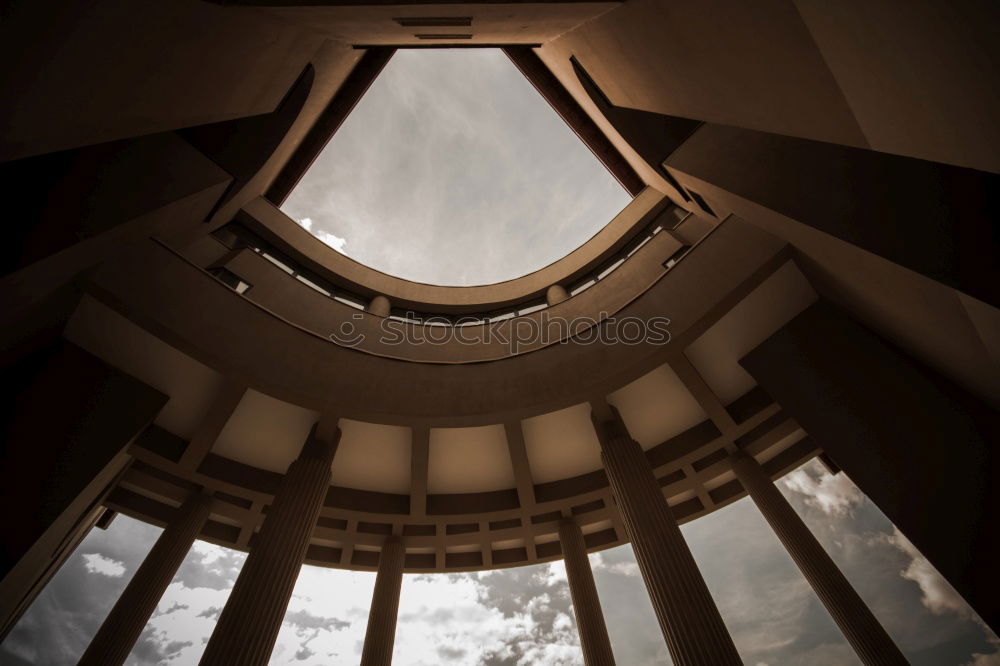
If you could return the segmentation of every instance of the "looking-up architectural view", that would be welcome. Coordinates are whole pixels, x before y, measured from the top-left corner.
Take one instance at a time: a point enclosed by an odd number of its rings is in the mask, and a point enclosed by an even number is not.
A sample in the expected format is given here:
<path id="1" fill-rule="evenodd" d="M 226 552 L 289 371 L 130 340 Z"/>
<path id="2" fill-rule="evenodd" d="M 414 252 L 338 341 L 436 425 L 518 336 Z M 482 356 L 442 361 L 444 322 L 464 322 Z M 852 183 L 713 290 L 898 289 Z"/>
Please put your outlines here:
<path id="1" fill-rule="evenodd" d="M 0 180 L 8 201 L 1 294 L 4 376 L 2 570 L 0 574 L 0 666 L 456 665 L 1000 665 L 1000 454 L 1000 4 L 978 0 L 623 0 L 461 1 L 383 0 L 9 0 L 0 7 Z"/>

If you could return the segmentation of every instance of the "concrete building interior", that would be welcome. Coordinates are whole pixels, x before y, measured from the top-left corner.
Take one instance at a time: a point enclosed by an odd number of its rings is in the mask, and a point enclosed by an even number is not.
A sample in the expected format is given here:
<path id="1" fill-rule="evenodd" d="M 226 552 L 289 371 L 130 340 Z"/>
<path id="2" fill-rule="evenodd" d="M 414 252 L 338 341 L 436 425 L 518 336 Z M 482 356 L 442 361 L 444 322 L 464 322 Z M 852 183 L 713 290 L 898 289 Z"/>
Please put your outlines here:
<path id="1" fill-rule="evenodd" d="M 615 664 L 587 554 L 630 542 L 674 665 L 743 664 L 678 526 L 750 496 L 864 664 L 907 664 L 902 652 L 772 482 L 812 458 L 856 484 L 994 631 L 999 631 L 1000 419 L 1000 5 L 978 1 L 661 0 L 500 2 L 370 0 L 54 0 L 7 2 L 0 11 L 0 170 L 8 204 L 2 298 L 6 401 L 2 484 L 6 509 L 0 588 L 0 635 L 6 635 L 87 533 L 119 514 L 166 528 L 78 663 L 122 665 L 195 538 L 249 554 L 200 662 L 211 665 L 266 665 L 301 565 L 377 572 L 361 664 L 391 664 L 402 574 L 481 571 L 564 560 L 585 665 Z M 499 49 L 625 189 L 631 201 L 592 238 L 543 269 L 497 284 L 458 287 L 418 283 L 375 270 L 325 246 L 280 208 L 396 52 L 425 48 Z M 614 325 L 601 317 L 670 320 L 668 344 L 582 340 Z M 483 331 L 506 333 L 550 317 L 591 323 L 513 348 Z M 434 328 L 467 330 L 474 343 L 431 344 Z M 379 337 L 387 321 L 410 333 L 400 345 Z M 347 323 L 364 339 L 349 345 L 332 334 Z"/>

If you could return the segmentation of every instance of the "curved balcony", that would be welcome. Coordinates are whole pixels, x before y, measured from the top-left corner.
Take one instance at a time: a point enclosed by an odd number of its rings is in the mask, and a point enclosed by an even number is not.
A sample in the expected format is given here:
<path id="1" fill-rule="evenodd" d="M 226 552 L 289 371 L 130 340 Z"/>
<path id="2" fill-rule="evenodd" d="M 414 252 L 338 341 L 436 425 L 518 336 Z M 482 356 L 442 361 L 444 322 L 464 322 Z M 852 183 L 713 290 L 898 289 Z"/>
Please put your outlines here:
<path id="1" fill-rule="evenodd" d="M 150 241 L 143 252 L 100 269 L 92 277 L 89 289 L 136 321 L 223 374 L 239 374 L 270 395 L 315 410 L 335 401 L 344 416 L 389 423 L 408 423 L 414 418 L 463 424 L 494 423 L 509 416 L 538 413 L 565 407 L 617 388 L 663 362 L 735 302 L 784 261 L 784 244 L 743 221 L 730 217 L 668 271 L 660 264 L 670 257 L 655 253 L 666 249 L 653 241 L 640 251 L 649 256 L 632 261 L 583 295 L 590 299 L 618 299 L 617 321 L 669 318 L 670 344 L 616 344 L 619 333 L 608 321 L 595 328 L 598 336 L 574 337 L 490 362 L 456 362 L 497 358 L 497 343 L 466 344 L 453 342 L 443 345 L 424 339 L 399 341 L 384 355 L 344 347 L 329 338 L 336 328 L 312 330 L 234 291 L 166 247 Z M 301 299 L 321 298 L 303 285 L 296 285 Z M 367 320 L 331 318 L 314 326 Z M 634 285 L 652 276 L 651 284 L 636 293 Z M 369 317 L 373 330 L 381 318 Z M 565 309 L 576 308 L 571 299 Z"/>

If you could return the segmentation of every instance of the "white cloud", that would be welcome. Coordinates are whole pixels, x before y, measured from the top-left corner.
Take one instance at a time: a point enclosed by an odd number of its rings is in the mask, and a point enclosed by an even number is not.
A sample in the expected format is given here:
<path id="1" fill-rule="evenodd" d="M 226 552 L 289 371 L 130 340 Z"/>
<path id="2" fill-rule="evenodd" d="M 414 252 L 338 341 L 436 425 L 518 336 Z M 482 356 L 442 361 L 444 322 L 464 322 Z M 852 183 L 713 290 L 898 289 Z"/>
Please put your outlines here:
<path id="1" fill-rule="evenodd" d="M 564 567 L 542 565 L 506 571 L 480 574 L 405 575 L 402 593 L 393 664 L 400 666 L 442 666 L 448 664 L 493 664 L 500 660 L 520 666 L 543 664 L 554 666 L 578 666 L 581 662 L 575 623 L 570 614 Z M 373 573 L 302 566 L 270 662 L 272 666 L 332 666 L 356 664 L 361 654 L 375 577 Z M 129 664 L 133 666 L 168 663 L 172 666 L 194 666 L 198 662 L 244 558 L 242 554 L 198 541 L 190 552 L 183 568 L 188 572 L 171 583 Z"/>
<path id="2" fill-rule="evenodd" d="M 832 475 L 820 468 L 808 468 L 803 467 L 786 475 L 781 482 L 787 489 L 804 495 L 806 504 L 818 508 L 828 515 L 834 516 L 843 515 L 853 507 L 861 503 L 863 499 L 861 491 L 843 474 Z"/>
<path id="3" fill-rule="evenodd" d="M 576 666 L 581 664 L 580 649 L 577 645 L 562 644 L 535 644 L 530 646 L 525 653 L 517 662 L 518 666 L 532 666 L 536 665 L 555 666 Z"/>
<path id="4" fill-rule="evenodd" d="M 972 655 L 973 659 L 963 666 L 1000 666 L 1000 649 L 996 652 L 987 654 L 976 653 Z"/>
<path id="5" fill-rule="evenodd" d="M 395 666 L 566 666 L 580 664 L 580 652 L 563 565 L 555 563 L 471 574 L 405 575 L 398 625 Z M 836 666 L 854 662 L 853 654 L 750 501 L 746 498 L 682 528 L 735 642 L 747 664 L 782 664 L 786 666 Z M 848 576 L 875 569 L 873 576 L 858 578 L 880 616 L 895 620 L 894 631 L 903 648 L 916 652 L 939 646 L 942 662 L 972 666 L 998 666 L 997 639 L 961 614 L 965 606 L 900 535 L 869 531 L 873 525 L 885 526 L 884 517 L 874 522 L 876 509 L 868 502 L 836 518 L 817 510 L 807 511 L 811 529 L 839 534 L 856 548 L 841 553 Z M 11 655 L 33 664 L 73 666 L 103 619 L 102 609 L 109 609 L 161 530 L 122 516 L 108 531 L 94 530 L 57 575 L 0 648 L 0 662 Z M 374 573 L 302 567 L 270 663 L 274 666 L 356 666 L 365 636 Z M 197 540 L 126 663 L 130 666 L 196 666 L 244 561 L 244 554 Z M 629 545 L 590 555 L 617 661 L 632 666 L 651 666 L 668 662 L 666 647 Z M 91 573 L 95 567 L 112 574 L 124 568 L 120 576 Z M 815 480 L 821 472 L 807 468 Z M 799 509 L 805 500 L 795 497 Z"/>
<path id="6" fill-rule="evenodd" d="M 972 659 L 962 666 L 1000 666 L 1000 638 L 996 634 L 977 618 L 977 622 L 987 635 L 986 640 L 995 650 L 990 653 L 975 653 L 971 655 Z"/>
<path id="7" fill-rule="evenodd" d="M 424 666 L 509 663 L 521 665 L 538 664 L 565 666 L 581 664 L 581 656 L 575 622 L 571 616 L 564 568 L 551 565 L 537 565 L 501 571 L 478 574 L 441 574 L 404 577 L 393 664 L 409 666 Z"/>
<path id="8" fill-rule="evenodd" d="M 172 666 L 196 666 L 226 602 L 246 556 L 240 552 L 197 540 L 185 558 L 177 575 L 166 590 L 127 663 L 130 666 L 143 666 L 168 663 Z"/>
<path id="9" fill-rule="evenodd" d="M 887 541 L 910 558 L 909 564 L 900 573 L 903 578 L 912 581 L 918 585 L 922 594 L 921 600 L 924 606 L 936 614 L 952 612 L 971 619 L 978 619 L 963 599 L 904 535 L 894 526 L 893 533 L 885 537 Z"/>
<path id="10" fill-rule="evenodd" d="M 568 580 L 566 572 L 565 564 L 563 560 L 558 560 L 548 564 L 546 575 L 546 585 L 555 585 L 564 584 L 568 585 Z"/>
<path id="11" fill-rule="evenodd" d="M 346 238 L 337 235 L 321 229 L 313 229 L 313 220 L 309 217 L 305 217 L 298 220 L 298 224 L 308 231 L 315 237 L 333 249 L 341 253 L 345 253 L 346 243 Z"/>
<path id="12" fill-rule="evenodd" d="M 205 566 L 217 566 L 237 551 L 203 541 L 197 539 L 192 547 L 192 551 L 196 554 L 198 561 Z"/>
<path id="13" fill-rule="evenodd" d="M 323 231 L 317 231 L 314 235 L 320 240 L 333 249 L 344 254 L 346 245 L 346 239 L 331 233 Z"/>
<path id="14" fill-rule="evenodd" d="M 903 578 L 917 584 L 921 592 L 921 603 L 929 610 L 935 614 L 953 613 L 964 619 L 974 622 L 986 633 L 986 641 L 997 648 L 993 653 L 974 653 L 971 660 L 963 666 L 1000 666 L 1000 640 L 958 593 L 904 535 L 894 526 L 892 535 L 884 535 L 884 540 L 910 558 L 908 565 L 899 573 Z"/>
<path id="15" fill-rule="evenodd" d="M 603 571 L 624 576 L 635 577 L 642 576 L 637 563 L 634 559 L 627 561 L 607 562 L 601 553 L 593 553 L 589 556 L 592 570 L 597 571 Z"/>
<path id="16" fill-rule="evenodd" d="M 327 666 L 357 664 L 360 658 L 375 579 L 375 573 L 349 571 L 308 566 L 302 566 L 270 662 L 271 666 Z"/>
<path id="17" fill-rule="evenodd" d="M 94 573 L 110 577 L 120 577 L 125 573 L 126 569 L 124 563 L 118 561 L 104 556 L 98 553 L 88 553 L 83 555 L 86 569 L 89 573 Z"/>

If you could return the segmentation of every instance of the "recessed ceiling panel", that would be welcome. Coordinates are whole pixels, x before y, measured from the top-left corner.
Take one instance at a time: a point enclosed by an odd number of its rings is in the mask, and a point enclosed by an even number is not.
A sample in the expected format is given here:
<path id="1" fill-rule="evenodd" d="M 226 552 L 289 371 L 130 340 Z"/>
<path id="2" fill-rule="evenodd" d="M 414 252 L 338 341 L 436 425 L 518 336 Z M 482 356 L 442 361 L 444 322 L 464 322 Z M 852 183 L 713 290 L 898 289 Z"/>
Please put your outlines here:
<path id="1" fill-rule="evenodd" d="M 341 419 L 339 425 L 342 435 L 333 463 L 332 484 L 350 488 L 402 494 L 409 494 L 411 484 L 411 429 L 406 427 L 375 424 L 345 419 Z"/>
<path id="2" fill-rule="evenodd" d="M 465 493 L 508 489 L 516 486 L 504 426 L 498 425 L 468 428 L 434 428 L 430 429 L 428 488 L 429 493 Z"/>
<path id="3" fill-rule="evenodd" d="M 63 335 L 70 341 L 107 362 L 169 396 L 169 401 L 155 418 L 155 423 L 179 437 L 190 440 L 222 385 L 222 376 L 218 373 L 164 342 L 90 296 L 85 295 L 67 325 Z"/>
<path id="4" fill-rule="evenodd" d="M 533 481 L 538 484 L 575 476 L 601 468 L 600 445 L 591 420 L 589 404 L 584 403 L 558 411 L 522 420 L 522 428 Z"/>
<path id="5" fill-rule="evenodd" d="M 284 474 L 289 466 L 297 457 L 313 425 L 318 421 L 319 413 L 276 399 L 254 390 L 248 389 L 212 448 L 213 453 L 259 468 Z"/>
<path id="6" fill-rule="evenodd" d="M 700 423 L 707 418 L 706 414 L 678 377 L 668 365 L 664 364 L 608 396 L 608 402 L 618 409 L 630 433 L 644 449 L 648 449 L 669 439 Z"/>
<path id="7" fill-rule="evenodd" d="M 787 262 L 717 322 L 685 350 L 686 355 L 710 387 L 724 404 L 728 405 L 755 386 L 756 382 L 739 364 L 739 360 L 816 300 L 818 296 L 808 281 L 793 262 Z"/>

